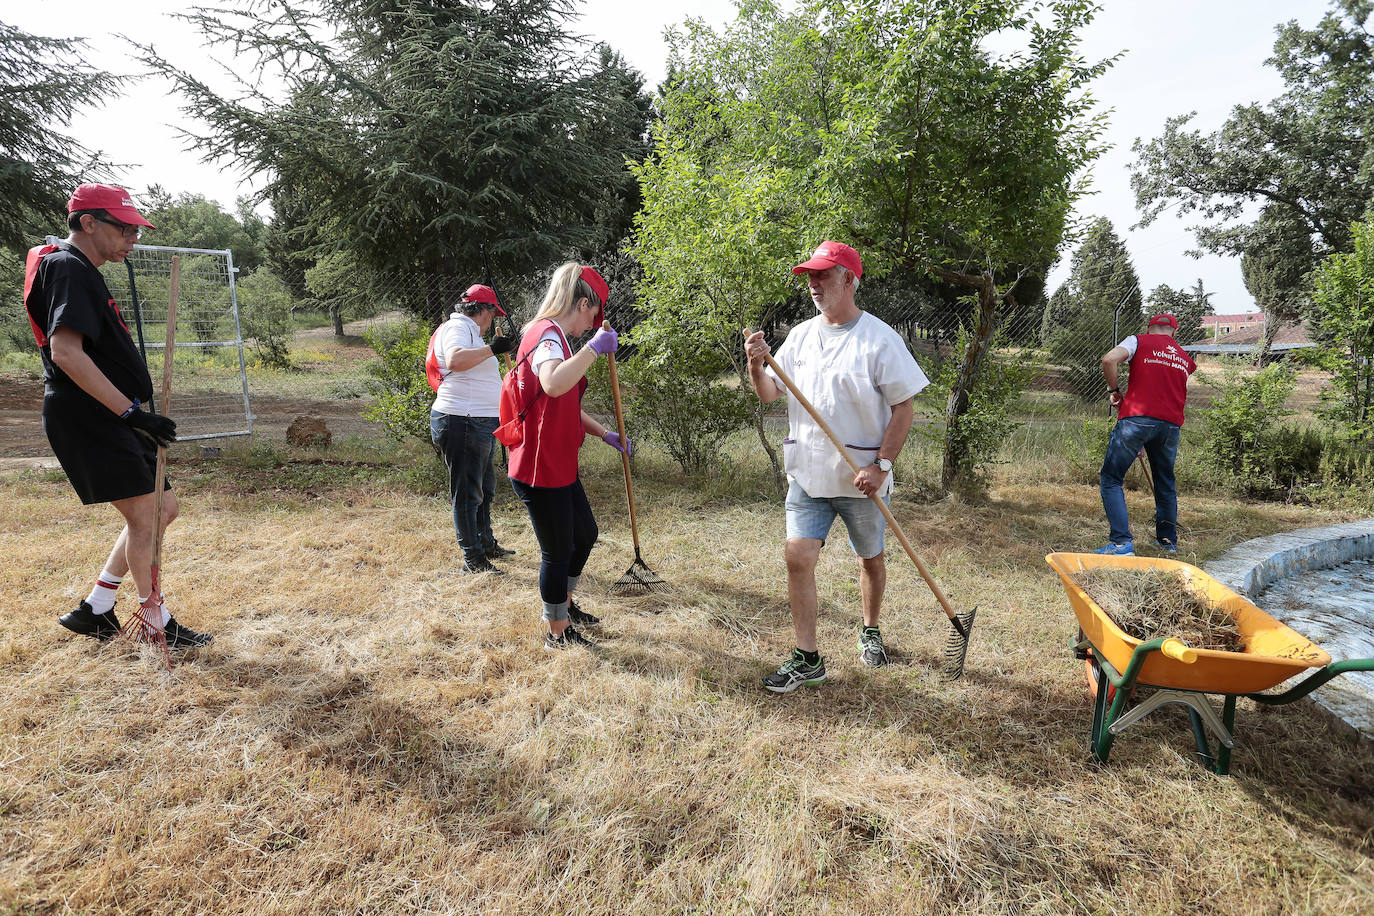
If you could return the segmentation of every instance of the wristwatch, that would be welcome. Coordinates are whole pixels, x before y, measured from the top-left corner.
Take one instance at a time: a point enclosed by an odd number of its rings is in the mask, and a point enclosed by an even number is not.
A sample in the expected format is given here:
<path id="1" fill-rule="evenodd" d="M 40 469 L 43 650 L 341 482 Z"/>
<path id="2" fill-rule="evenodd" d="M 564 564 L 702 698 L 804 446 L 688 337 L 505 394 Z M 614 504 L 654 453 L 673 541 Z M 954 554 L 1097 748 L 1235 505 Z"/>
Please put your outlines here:
<path id="1" fill-rule="evenodd" d="M 884 473 L 890 472 L 892 468 L 892 461 L 886 458 L 878 457 L 873 463 Z"/>

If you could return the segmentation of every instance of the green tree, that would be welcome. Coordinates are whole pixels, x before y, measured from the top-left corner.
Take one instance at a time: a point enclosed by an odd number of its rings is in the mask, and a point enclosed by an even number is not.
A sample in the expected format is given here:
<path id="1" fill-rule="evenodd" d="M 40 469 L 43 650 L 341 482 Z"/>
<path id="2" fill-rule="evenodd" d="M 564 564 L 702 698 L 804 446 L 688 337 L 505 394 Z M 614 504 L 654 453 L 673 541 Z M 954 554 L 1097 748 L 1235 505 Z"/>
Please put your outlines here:
<path id="1" fill-rule="evenodd" d="M 1374 192 L 1374 149 L 1371 145 L 1371 128 L 1374 124 L 1374 31 L 1369 28 L 1374 6 L 1369 0 L 1336 0 L 1331 11 L 1312 29 L 1303 29 L 1294 20 L 1278 28 L 1271 64 L 1285 80 L 1286 91 L 1270 103 L 1237 106 L 1221 128 L 1209 134 L 1187 128 L 1193 114 L 1168 119 L 1162 134 L 1149 142 L 1137 141 L 1131 181 L 1146 224 L 1168 207 L 1199 215 L 1203 222 L 1194 228 L 1200 246 L 1210 251 L 1247 257 L 1265 277 L 1261 284 L 1277 319 L 1291 320 L 1296 315 L 1288 311 L 1316 260 L 1349 248 L 1349 226 L 1362 215 Z M 1261 214 L 1252 224 L 1237 222 L 1255 205 Z"/>
<path id="2" fill-rule="evenodd" d="M 108 165 L 95 153 L 62 132 L 81 108 L 99 103 L 122 87 L 124 80 L 89 66 L 83 40 L 37 37 L 0 21 L 0 200 L 0 248 L 9 249 L 12 258 L 28 248 L 44 233 L 58 233 L 65 217 L 65 203 L 76 184 L 108 177 Z"/>
<path id="3" fill-rule="evenodd" d="M 1205 336 L 1202 326 L 1203 316 L 1215 314 L 1211 301 L 1212 293 L 1206 292 L 1203 282 L 1200 277 L 1191 291 L 1173 289 L 1164 283 L 1152 290 L 1147 299 L 1151 313 L 1167 312 L 1174 315 L 1179 324 L 1174 336 L 1180 344 L 1188 344 L 1196 342 Z"/>
<path id="4" fill-rule="evenodd" d="M 1301 231 L 1292 215 L 1282 208 L 1266 206 L 1252 228 L 1252 246 L 1242 257 L 1242 276 L 1247 289 L 1265 314 L 1265 333 L 1254 360 L 1261 368 L 1268 362 L 1273 341 L 1282 325 L 1301 320 L 1310 298 L 1309 274 L 1319 261 L 1310 235 Z"/>
<path id="5" fill-rule="evenodd" d="M 851 241 L 865 253 L 865 284 L 901 268 L 977 294 L 977 307 L 962 319 L 971 329 L 948 400 L 944 479 L 948 487 L 970 467 L 966 436 L 957 434 L 996 328 L 1017 282 L 1053 262 L 1079 189 L 1072 179 L 1096 155 L 1099 126 L 1086 85 L 1109 64 L 1085 64 L 1077 53 L 1077 31 L 1092 18 L 1091 3 L 995 4 L 974 0 L 937 4 L 895 1 L 807 0 L 791 13 L 764 2 L 743 4 L 735 22 L 719 33 L 696 21 L 670 36 L 674 77 L 662 100 L 654 154 L 638 171 L 645 198 L 635 251 L 645 269 L 646 320 L 683 323 L 726 352 L 743 379 L 738 333 L 742 324 L 767 323 L 797 299 L 787 267 L 824 237 Z M 991 35 L 1020 34 L 1025 46 L 1000 56 L 986 49 Z"/>
<path id="6" fill-rule="evenodd" d="M 1051 362 L 1064 367 L 1066 381 L 1084 401 L 1100 401 L 1105 391 L 1100 365 L 1101 355 L 1125 337 L 1143 329 L 1142 298 L 1139 283 L 1127 250 L 1108 219 L 1099 216 L 1090 226 L 1081 245 L 1072 258 L 1070 276 L 1054 294 L 1046 311 L 1045 344 Z M 1051 322 L 1051 309 L 1055 309 L 1056 322 Z"/>
<path id="7" fill-rule="evenodd" d="M 189 112 L 209 128 L 191 139 L 195 149 L 265 179 L 264 198 L 294 200 L 293 236 L 313 258 L 347 248 L 359 262 L 383 272 L 478 274 L 483 242 L 495 267 L 520 271 L 606 242 L 605 224 L 625 221 L 623 214 L 610 213 L 624 182 L 626 152 L 643 143 L 643 117 L 618 57 L 600 63 L 584 42 L 566 30 L 574 9 L 571 0 L 494 0 L 490 2 L 423 3 L 412 0 L 244 0 L 237 9 L 200 10 L 186 16 L 211 42 L 231 47 L 252 63 L 253 76 L 233 97 L 217 92 L 202 79 L 171 64 L 151 48 L 143 48 L 144 61 L 174 82 Z M 260 88 L 265 73 L 278 77 L 285 91 L 270 95 Z"/>
<path id="8" fill-rule="evenodd" d="M 157 226 L 156 235 L 151 238 L 157 245 L 232 251 L 234 266 L 247 271 L 255 270 L 264 260 L 265 250 L 263 245 L 264 223 L 243 201 L 239 201 L 239 216 L 226 212 L 216 203 L 199 194 L 183 193 L 174 197 L 159 185 L 153 185 L 148 190 L 149 208 L 146 214 L 150 222 Z"/>
<path id="9" fill-rule="evenodd" d="M 1333 394 L 1328 410 L 1330 416 L 1344 425 L 1349 434 L 1363 441 L 1374 439 L 1374 218 L 1353 224 L 1352 231 L 1352 252 L 1332 255 L 1314 272 L 1311 329 L 1314 337 L 1332 350 L 1330 362 L 1335 371 L 1332 383 Z"/>

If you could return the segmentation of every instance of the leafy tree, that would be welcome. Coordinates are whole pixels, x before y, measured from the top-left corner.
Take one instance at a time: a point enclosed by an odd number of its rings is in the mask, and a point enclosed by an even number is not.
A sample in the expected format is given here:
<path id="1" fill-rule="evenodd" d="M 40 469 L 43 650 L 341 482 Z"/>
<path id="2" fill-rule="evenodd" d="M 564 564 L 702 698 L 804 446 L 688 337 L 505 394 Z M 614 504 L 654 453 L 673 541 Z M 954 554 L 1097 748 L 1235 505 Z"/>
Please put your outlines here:
<path id="1" fill-rule="evenodd" d="M 645 267 L 646 321 L 681 323 L 726 354 L 744 379 L 738 332 L 742 324 L 765 324 L 798 299 L 787 267 L 824 237 L 851 241 L 865 253 L 865 285 L 901 268 L 978 295 L 976 313 L 963 319 L 972 329 L 949 395 L 944 480 L 947 487 L 970 468 L 968 437 L 957 434 L 996 328 L 1019 279 L 1048 268 L 1064 235 L 1078 189 L 1072 177 L 1095 156 L 1099 123 L 1086 87 L 1108 64 L 1085 64 L 1077 54 L 1077 31 L 1092 18 L 1091 3 L 995 4 L 970 0 L 938 4 L 898 1 L 805 0 L 791 13 L 764 2 L 742 4 L 737 20 L 720 33 L 691 20 L 672 37 L 674 78 L 662 100 L 654 156 L 637 169 L 645 197 L 635 252 Z M 985 47 L 992 34 L 1021 34 L 1025 48 L 996 56 Z"/>
<path id="2" fill-rule="evenodd" d="M 1335 371 L 1332 383 L 1333 397 L 1328 409 L 1329 415 L 1345 426 L 1346 431 L 1356 438 L 1367 441 L 1374 437 L 1374 218 L 1356 223 L 1352 228 L 1353 251 L 1331 255 L 1315 272 L 1312 297 L 1312 331 L 1314 338 L 1333 350 L 1329 362 Z"/>
<path id="3" fill-rule="evenodd" d="M 1148 142 L 1136 141 L 1132 181 L 1145 224 L 1172 205 L 1203 218 L 1195 230 L 1202 249 L 1246 257 L 1252 262 L 1252 275 L 1280 319 L 1296 317 L 1289 310 L 1315 260 L 1350 247 L 1349 229 L 1374 194 L 1374 149 L 1371 145 L 1371 128 L 1374 124 L 1374 32 L 1368 27 L 1374 6 L 1369 0 L 1337 0 L 1328 14 L 1312 29 L 1302 29 L 1294 20 L 1280 27 L 1270 61 L 1284 79 L 1287 91 L 1269 103 L 1237 106 L 1220 129 L 1209 134 L 1187 129 L 1192 114 L 1168 119 L 1160 136 Z M 1249 207 L 1261 206 L 1260 217 L 1251 224 L 1237 223 Z"/>
<path id="4" fill-rule="evenodd" d="M 266 224 L 241 199 L 238 216 L 226 212 L 216 203 L 199 194 L 183 193 L 174 197 L 160 185 L 154 185 L 148 190 L 149 208 L 146 215 L 157 228 L 154 242 L 159 245 L 232 251 L 235 266 L 247 271 L 255 270 L 264 260 L 263 238 Z"/>
<path id="5" fill-rule="evenodd" d="M 1319 261 L 1310 235 L 1301 231 L 1292 215 L 1282 208 L 1266 206 L 1252 228 L 1253 245 L 1242 258 L 1242 276 L 1247 289 L 1265 314 L 1265 334 L 1254 361 L 1262 367 L 1268 362 L 1273 341 L 1281 325 L 1298 321 L 1304 313 L 1310 298 L 1309 274 Z"/>
<path id="6" fill-rule="evenodd" d="M 1213 294 L 1205 291 L 1203 282 L 1200 277 L 1191 291 L 1175 290 L 1164 283 L 1157 287 L 1148 296 L 1150 312 L 1167 312 L 1173 314 L 1180 324 L 1175 333 L 1175 339 L 1182 344 L 1194 343 L 1205 336 L 1202 326 L 1203 316 L 1216 314 L 1210 300 Z"/>
<path id="7" fill-rule="evenodd" d="M 1099 216 L 1090 226 L 1081 245 L 1072 258 L 1070 276 L 1050 300 L 1042 330 L 1051 362 L 1065 367 L 1065 378 L 1075 392 L 1086 402 L 1102 399 L 1104 386 L 1100 366 L 1101 355 L 1126 336 L 1137 333 L 1143 328 L 1142 299 L 1139 282 L 1128 253 L 1108 219 Z"/>
<path id="8" fill-rule="evenodd" d="M 89 67 L 84 40 L 37 37 L 0 21 L 0 200 L 0 246 L 16 254 L 27 249 L 45 232 L 54 232 L 63 222 L 66 201 L 74 187 L 84 181 L 99 180 L 108 176 L 108 167 L 97 154 L 57 129 L 69 125 L 79 108 L 99 103 L 123 86 L 124 79 Z"/>
<path id="9" fill-rule="evenodd" d="M 218 93 L 200 78 L 167 62 L 153 48 L 143 48 L 144 62 L 175 82 L 188 112 L 209 125 L 207 133 L 191 137 L 195 149 L 266 179 L 263 197 L 294 202 L 292 234 L 312 258 L 347 249 L 359 262 L 382 272 L 477 274 L 483 242 L 496 268 L 515 271 L 546 263 L 568 252 L 606 245 L 606 226 L 624 223 L 615 206 L 634 203 L 616 194 L 625 187 L 625 158 L 643 143 L 644 123 L 633 75 L 614 54 L 597 64 L 586 45 L 565 29 L 574 9 L 571 0 L 503 0 L 439 3 L 392 0 L 242 0 L 237 9 L 200 10 L 185 16 L 213 41 L 251 59 L 253 80 L 240 83 L 238 98 Z M 276 96 L 260 89 L 264 73 L 278 77 L 285 91 Z"/>

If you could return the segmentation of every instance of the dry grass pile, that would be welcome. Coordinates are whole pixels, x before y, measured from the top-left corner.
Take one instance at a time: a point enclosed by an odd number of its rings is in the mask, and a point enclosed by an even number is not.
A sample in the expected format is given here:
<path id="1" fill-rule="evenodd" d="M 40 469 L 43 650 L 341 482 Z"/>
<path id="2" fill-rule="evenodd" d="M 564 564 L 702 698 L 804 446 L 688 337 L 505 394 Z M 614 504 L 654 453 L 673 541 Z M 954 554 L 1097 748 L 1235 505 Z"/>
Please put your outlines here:
<path id="1" fill-rule="evenodd" d="M 1192 648 L 1242 653 L 1245 644 L 1233 618 L 1219 604 L 1193 590 L 1187 579 L 1177 571 L 1150 569 L 1130 569 L 1104 566 L 1076 573 L 1075 580 L 1103 611 L 1128 635 L 1141 640 L 1168 637 L 1178 638 Z"/>
<path id="2" fill-rule="evenodd" d="M 181 658 L 168 679 L 147 658 L 111 653 L 61 632 L 53 618 L 85 595 L 117 525 L 109 507 L 80 507 L 61 477 L 27 474 L 0 478 L 0 583 L 12 600 L 0 636 L 0 914 L 767 914 L 1364 913 L 1374 895 L 1374 751 L 1346 744 L 1305 706 L 1260 712 L 1242 700 L 1233 778 L 1212 777 L 1194 763 L 1186 718 L 1154 715 L 1117 743 L 1110 767 L 1091 764 L 1085 746 L 1091 713 L 1080 666 L 1064 646 L 1074 618 L 1042 555 L 1079 546 L 1101 512 L 1096 486 L 1007 484 L 985 505 L 893 503 L 894 513 L 955 602 L 981 605 L 964 679 L 950 684 L 936 673 L 949 625 L 910 562 L 890 550 L 883 624 L 892 665 L 866 669 L 855 646 L 860 600 L 855 561 L 837 527 L 821 557 L 819 637 L 830 679 L 823 687 L 775 697 L 758 685 L 795 644 L 786 596 L 781 499 L 714 496 L 645 460 L 635 486 L 645 558 L 672 588 L 628 601 L 606 596 L 632 556 L 619 467 L 609 449 L 591 450 L 582 474 L 602 532 L 577 600 L 603 619 L 597 651 L 541 651 L 535 541 L 521 507 L 504 486 L 493 509 L 499 540 L 516 550 L 503 577 L 462 577 L 445 499 L 408 490 L 390 468 L 234 456 L 172 463 L 183 512 L 169 533 L 162 574 L 179 620 L 215 633 L 214 645 Z M 1183 508 L 1201 546 L 1335 518 L 1283 507 L 1232 507 L 1193 498 Z"/>

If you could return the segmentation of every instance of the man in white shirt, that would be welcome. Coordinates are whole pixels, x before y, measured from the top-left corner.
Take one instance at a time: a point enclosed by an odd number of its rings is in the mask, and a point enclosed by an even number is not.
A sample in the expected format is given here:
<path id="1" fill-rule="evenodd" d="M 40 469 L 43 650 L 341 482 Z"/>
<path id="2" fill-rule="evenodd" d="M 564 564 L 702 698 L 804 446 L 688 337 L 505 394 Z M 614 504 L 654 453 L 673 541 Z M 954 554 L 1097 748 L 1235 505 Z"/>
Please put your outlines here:
<path id="1" fill-rule="evenodd" d="M 766 689 L 780 694 L 825 681 L 826 671 L 817 644 L 817 594 L 815 572 L 821 549 L 837 514 L 844 519 L 852 549 L 859 558 L 863 620 L 857 645 L 863 662 L 875 668 L 888 663 L 878 624 L 886 580 L 884 557 L 885 520 L 869 494 L 890 502 L 892 463 L 904 445 L 914 418 L 913 397 L 929 383 L 899 334 L 879 319 L 857 308 L 855 295 L 863 269 L 859 254 L 849 246 L 828 240 L 817 248 L 810 259 L 792 269 L 794 274 L 806 274 L 812 300 L 820 314 L 792 328 L 775 360 L 841 438 L 860 471 L 856 476 L 820 427 L 799 403 L 788 400 L 789 434 L 783 445 L 789 490 L 786 501 L 788 593 L 798 645 L 778 671 L 762 679 Z M 759 331 L 745 340 L 752 387 L 766 404 L 784 395 L 786 389 L 763 361 L 770 348 Z"/>
<path id="2" fill-rule="evenodd" d="M 426 372 L 437 393 L 431 411 L 431 439 L 444 458 L 450 476 L 450 492 L 456 536 L 465 558 L 460 572 L 503 574 L 490 560 L 514 553 L 497 544 L 491 528 L 490 508 L 495 489 L 493 457 L 501 380 L 496 356 L 514 349 L 516 339 L 496 335 L 488 346 L 483 339 L 498 313 L 505 315 L 491 286 L 475 284 L 464 293 L 450 319 L 438 328 L 432 337 Z"/>

